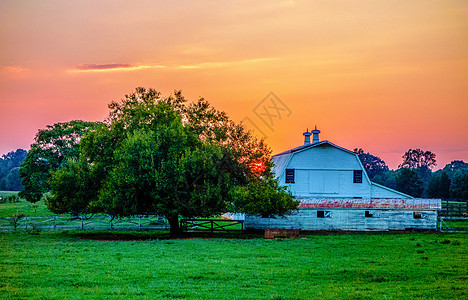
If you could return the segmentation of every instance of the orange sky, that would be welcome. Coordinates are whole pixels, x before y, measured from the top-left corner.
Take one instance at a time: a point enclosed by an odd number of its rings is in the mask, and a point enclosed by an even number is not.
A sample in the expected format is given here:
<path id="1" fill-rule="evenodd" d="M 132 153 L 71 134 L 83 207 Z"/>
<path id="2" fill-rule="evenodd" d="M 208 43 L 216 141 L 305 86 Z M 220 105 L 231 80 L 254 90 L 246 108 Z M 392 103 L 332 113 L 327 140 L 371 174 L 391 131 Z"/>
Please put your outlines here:
<path id="1" fill-rule="evenodd" d="M 77 119 L 102 120 L 107 116 L 107 104 L 112 100 L 118 100 L 138 86 L 153 87 L 166 95 L 179 88 L 189 100 L 205 96 L 216 108 L 226 111 L 235 121 L 243 121 L 260 136 L 264 136 L 275 153 L 303 144 L 302 132 L 316 125 L 322 132 L 320 137 L 348 149 L 359 147 L 384 159 L 391 168 L 396 168 L 404 152 L 412 147 L 436 152 L 439 168 L 456 159 L 468 160 L 468 5 L 466 1 L 406 1 L 343 0 L 289 1 L 68 1 L 61 0 L 35 1 L 1 0 L 0 8 L 0 154 L 20 148 L 29 149 L 37 130 L 49 124 Z M 278 98 L 281 110 L 272 110 L 270 91 Z"/>

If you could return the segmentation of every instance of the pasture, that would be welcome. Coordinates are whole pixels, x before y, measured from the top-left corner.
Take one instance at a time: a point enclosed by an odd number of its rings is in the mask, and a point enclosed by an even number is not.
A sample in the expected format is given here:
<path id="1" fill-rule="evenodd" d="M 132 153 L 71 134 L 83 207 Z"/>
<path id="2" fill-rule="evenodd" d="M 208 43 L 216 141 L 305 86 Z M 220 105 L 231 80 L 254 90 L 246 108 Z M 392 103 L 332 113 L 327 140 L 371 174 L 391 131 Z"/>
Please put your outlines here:
<path id="1" fill-rule="evenodd" d="M 138 298 L 235 299 L 334 299 L 338 298 L 357 299 L 462 299 L 468 298 L 468 248 L 466 234 L 410 233 L 366 233 L 316 234 L 302 235 L 297 240 L 266 240 L 260 235 L 246 235 L 233 238 L 191 239 L 166 240 L 162 232 L 118 232 L 114 231 L 88 232 L 38 232 L 33 233 L 21 232 L 0 233 L 0 298 Z"/>
<path id="2" fill-rule="evenodd" d="M 0 203 L 0 217 L 7 217 L 16 214 L 23 214 L 26 216 L 34 217 L 37 216 L 50 216 L 55 215 L 50 212 L 45 204 L 44 199 L 36 203 L 30 203 L 23 199 L 19 199 L 19 202 L 8 202 Z M 12 192 L 0 191 L 0 197 L 5 198 L 11 195 L 17 195 L 19 192 Z"/>

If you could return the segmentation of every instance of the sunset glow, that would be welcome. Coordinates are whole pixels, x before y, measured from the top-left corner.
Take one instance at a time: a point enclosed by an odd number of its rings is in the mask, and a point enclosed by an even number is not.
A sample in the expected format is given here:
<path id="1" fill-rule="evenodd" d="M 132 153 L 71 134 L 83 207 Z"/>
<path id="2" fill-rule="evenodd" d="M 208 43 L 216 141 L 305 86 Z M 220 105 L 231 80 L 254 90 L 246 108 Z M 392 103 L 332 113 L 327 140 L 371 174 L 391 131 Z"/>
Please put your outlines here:
<path id="1" fill-rule="evenodd" d="M 266 167 L 262 162 L 255 162 L 251 164 L 250 167 L 252 171 L 252 172 L 261 174 L 262 173 L 265 171 Z"/>
<path id="2" fill-rule="evenodd" d="M 0 35 L 2 42 L 0 53 L 0 155 L 21 148 L 28 150 L 38 129 L 55 123 L 73 120 L 102 121 L 107 117 L 107 103 L 120 99 L 139 86 L 155 88 L 165 96 L 179 89 L 188 100 L 204 98 L 238 122 L 242 122 L 270 145 L 274 154 L 304 144 L 303 132 L 316 126 L 321 131 L 320 138 L 348 149 L 360 148 L 380 157 L 394 170 L 398 165 L 405 150 L 418 148 L 435 152 L 439 169 L 454 159 L 468 161 L 468 2 L 455 0 L 439 1 L 426 0 L 364 1 L 215 1 L 63 1 L 59 0 L 33 1 L 4 0 L 0 2 Z"/>

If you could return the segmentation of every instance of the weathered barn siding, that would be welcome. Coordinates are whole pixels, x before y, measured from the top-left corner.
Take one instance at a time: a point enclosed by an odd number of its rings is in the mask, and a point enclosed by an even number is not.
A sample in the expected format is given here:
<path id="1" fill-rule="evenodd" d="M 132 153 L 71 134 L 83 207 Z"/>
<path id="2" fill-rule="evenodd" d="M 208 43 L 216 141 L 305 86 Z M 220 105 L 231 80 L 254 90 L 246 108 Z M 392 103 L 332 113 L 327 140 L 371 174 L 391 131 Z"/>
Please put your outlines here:
<path id="1" fill-rule="evenodd" d="M 315 230 L 371 231 L 406 230 L 412 229 L 423 230 L 436 230 L 438 212 L 441 208 L 441 203 L 440 199 L 337 199 L 330 198 L 326 199 L 302 199 L 299 211 L 291 216 L 280 218 L 264 218 L 253 216 L 246 216 L 245 221 L 246 229 L 285 228 L 290 229 Z"/>
<path id="2" fill-rule="evenodd" d="M 373 231 L 406 230 L 412 229 L 421 230 L 437 230 L 437 211 L 433 210 L 409 210 L 387 209 L 341 209 L 337 208 L 321 209 L 316 209 L 301 209 L 296 213 L 290 216 L 282 218 L 263 218 L 255 216 L 246 216 L 245 221 L 245 228 L 250 229 L 282 228 L 308 230 L 347 231 Z M 317 217 L 318 211 L 323 211 L 324 217 Z M 420 218 L 415 218 L 415 213 L 422 217 Z M 366 217 L 366 215 L 372 215 L 372 217 Z"/>
<path id="3" fill-rule="evenodd" d="M 421 199 L 419 198 L 403 199 L 392 198 L 388 199 L 349 199 L 329 198 L 315 199 L 317 198 L 305 199 L 298 198 L 300 201 L 299 208 L 338 208 L 383 209 L 395 209 L 418 210 L 422 209 L 425 210 L 441 210 L 441 199 Z"/>

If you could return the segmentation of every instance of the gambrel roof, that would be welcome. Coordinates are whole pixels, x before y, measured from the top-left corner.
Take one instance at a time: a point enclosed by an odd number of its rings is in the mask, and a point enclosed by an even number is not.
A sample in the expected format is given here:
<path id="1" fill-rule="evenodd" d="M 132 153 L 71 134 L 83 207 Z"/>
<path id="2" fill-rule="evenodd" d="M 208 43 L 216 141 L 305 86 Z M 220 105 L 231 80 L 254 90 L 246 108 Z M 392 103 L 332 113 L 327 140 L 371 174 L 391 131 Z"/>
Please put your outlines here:
<path id="1" fill-rule="evenodd" d="M 294 153 L 301 152 L 313 148 L 325 145 L 328 145 L 343 151 L 357 156 L 357 154 L 352 151 L 346 149 L 342 147 L 336 145 L 326 140 L 312 144 L 304 145 L 299 146 L 272 156 L 272 160 L 274 164 L 273 169 L 274 174 L 275 173 L 276 177 L 279 177 L 284 170 L 287 164 L 291 157 Z M 359 159 L 358 160 L 361 165 L 363 171 L 364 169 Z M 369 180 L 366 173 L 365 177 Z"/>

